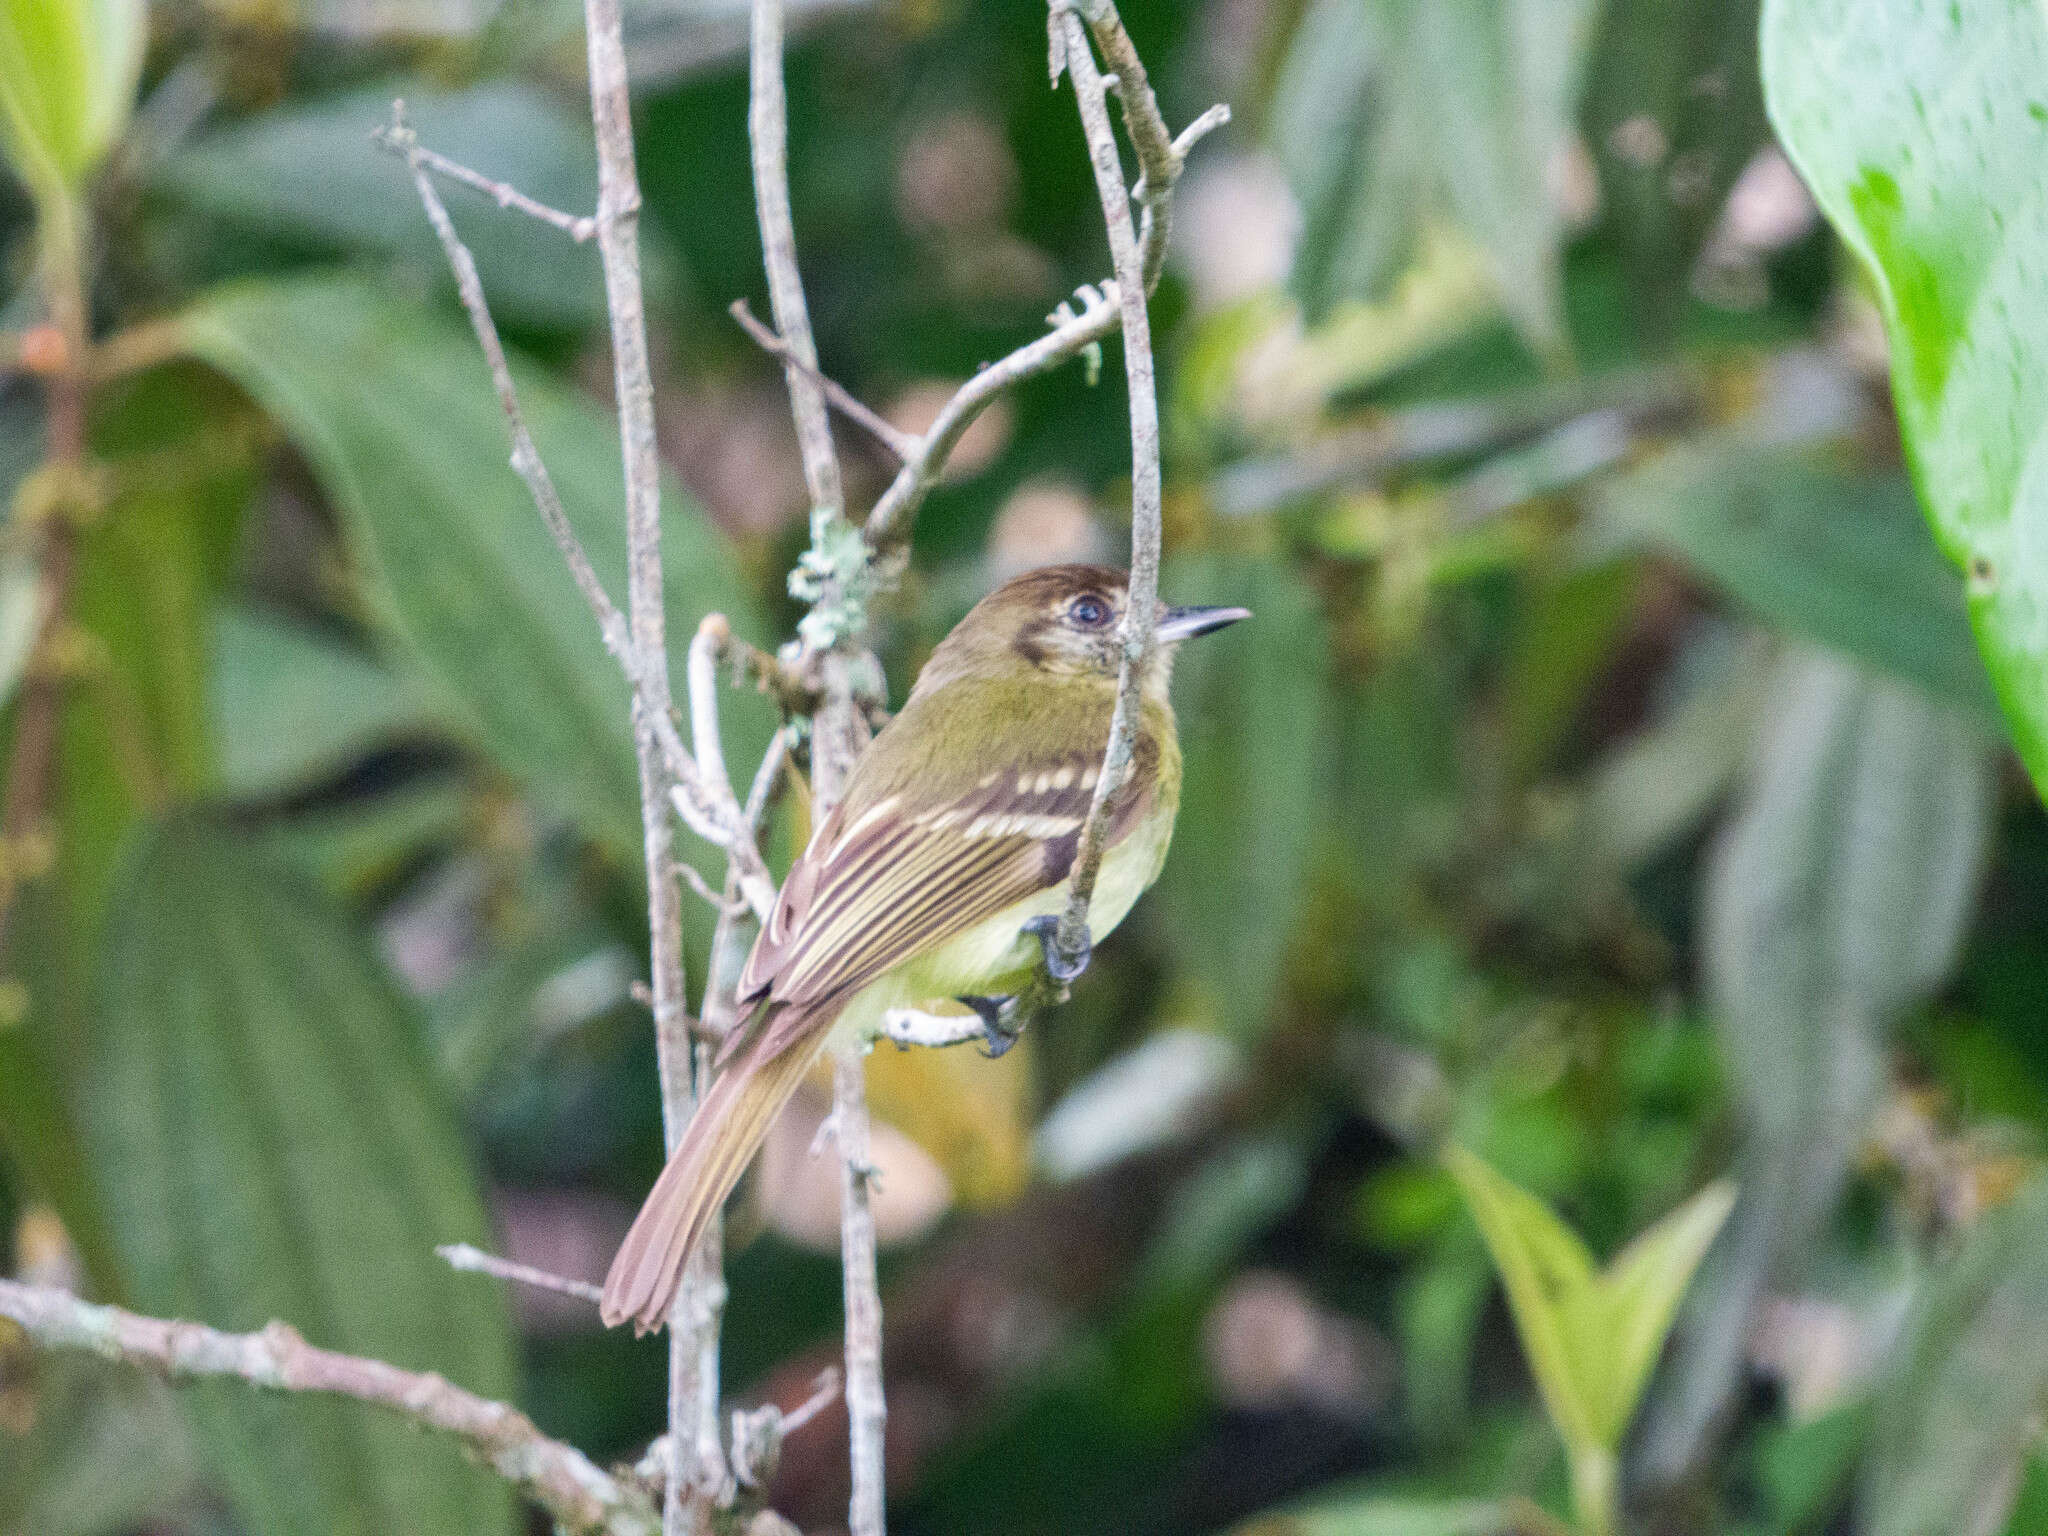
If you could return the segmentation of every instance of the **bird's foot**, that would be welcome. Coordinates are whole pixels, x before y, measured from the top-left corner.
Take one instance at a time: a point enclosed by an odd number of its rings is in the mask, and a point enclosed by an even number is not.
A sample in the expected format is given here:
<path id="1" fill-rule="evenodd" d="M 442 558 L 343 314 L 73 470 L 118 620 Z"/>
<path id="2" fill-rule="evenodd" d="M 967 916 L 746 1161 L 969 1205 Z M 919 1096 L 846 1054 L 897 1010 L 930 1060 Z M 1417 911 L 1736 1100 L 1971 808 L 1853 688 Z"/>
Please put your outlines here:
<path id="1" fill-rule="evenodd" d="M 983 1054 L 992 1060 L 1003 1055 L 1017 1042 L 1023 1024 L 1013 1017 L 1016 998 L 970 995 L 958 997 L 957 1001 L 969 1007 L 981 1021 L 985 1042 Z"/>
<path id="2" fill-rule="evenodd" d="M 1092 955 L 1092 945 L 1087 934 L 1083 933 L 1079 952 L 1070 959 L 1063 955 L 1058 944 L 1059 917 L 1048 913 L 1024 924 L 1022 931 L 1036 936 L 1040 942 L 1044 971 L 1054 981 L 1063 986 L 1072 983 L 1088 968 Z"/>

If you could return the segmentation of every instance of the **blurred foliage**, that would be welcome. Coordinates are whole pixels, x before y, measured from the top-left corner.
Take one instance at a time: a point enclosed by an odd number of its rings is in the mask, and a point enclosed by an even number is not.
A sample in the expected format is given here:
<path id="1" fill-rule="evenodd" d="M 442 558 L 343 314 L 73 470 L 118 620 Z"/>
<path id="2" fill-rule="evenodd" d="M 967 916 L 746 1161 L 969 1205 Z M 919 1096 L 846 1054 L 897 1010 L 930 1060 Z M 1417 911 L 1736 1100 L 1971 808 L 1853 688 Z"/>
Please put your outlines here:
<path id="1" fill-rule="evenodd" d="M 2003 742 L 2041 774 L 2035 377 L 2043 20 L 2018 0 L 1833 5 L 1817 0 L 1133 0 L 1123 8 L 1174 124 L 1222 97 L 1238 117 L 1193 157 L 1159 297 L 1170 600 L 1246 602 L 1258 617 L 1180 658 L 1186 797 L 1168 870 L 1063 1007 L 1010 1056 L 878 1054 L 888 1308 L 896 1530 L 1372 1536 L 1577 1530 L 1589 1479 L 1613 1474 L 1621 1529 L 1740 1536 L 2048 1529 L 2040 1151 L 2048 1109 L 2048 819 Z M 434 1244 L 471 1239 L 561 1272 L 598 1274 L 660 1156 L 626 694 L 515 475 L 489 383 L 402 169 L 368 141 L 398 95 L 425 142 L 572 212 L 593 202 L 577 6 L 567 0 L 163 0 L 147 14 L 102 0 L 0 4 L 0 110 L 22 190 L 0 190 L 11 346 L 46 316 L 42 283 L 73 260 L 119 372 L 91 390 L 87 474 L 52 475 L 48 391 L 26 366 L 0 381 L 0 742 L 15 763 L 29 694 L 63 683 L 42 825 L 0 859 L 0 1267 L 232 1328 L 283 1316 L 320 1342 L 444 1371 L 605 1456 L 633 1454 L 660 1424 L 664 1353 L 561 1305 L 437 1268 Z M 821 355 L 834 378 L 906 423 L 1107 267 L 1072 102 L 1045 89 L 1041 10 L 939 0 L 792 5 L 791 188 Z M 806 507 L 778 375 L 722 313 L 763 293 L 748 176 L 739 0 L 629 2 L 674 636 L 715 608 L 760 644 L 787 633 Z M 446 1447 L 337 1404 L 178 1390 L 27 1352 L 0 1330 L 0 1533 L 515 1530 L 520 1518 Z M 1115 363 L 1037 378 L 987 418 L 921 516 L 910 574 L 877 616 L 892 698 L 972 600 L 1026 564 L 1121 555 L 1129 451 Z M 451 187 L 567 511 L 615 592 L 624 579 L 619 480 L 594 252 Z M 806 1396 L 839 1331 L 829 1170 L 801 1125 L 732 1210 L 726 1379 L 735 1401 Z M 807 1530 L 843 1519 L 845 1453 L 828 1414 L 788 1443 L 772 1498 Z M 80 510 L 65 624 L 36 649 L 48 518 Z M 727 692 L 728 758 L 750 773 L 774 709 Z M 894 465 L 845 433 L 849 494 L 871 498 Z M 804 833 L 792 795 L 767 841 L 778 864 Z M 710 909 L 691 898 L 693 986 Z"/>

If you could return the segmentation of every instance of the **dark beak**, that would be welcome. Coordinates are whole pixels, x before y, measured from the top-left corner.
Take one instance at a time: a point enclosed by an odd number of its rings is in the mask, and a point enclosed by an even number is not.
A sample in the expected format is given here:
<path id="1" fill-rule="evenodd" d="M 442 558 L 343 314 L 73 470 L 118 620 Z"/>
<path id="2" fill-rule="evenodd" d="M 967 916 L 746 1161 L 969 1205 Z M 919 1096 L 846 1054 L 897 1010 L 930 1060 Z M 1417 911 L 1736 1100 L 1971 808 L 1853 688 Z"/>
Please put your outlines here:
<path id="1" fill-rule="evenodd" d="M 1252 616 L 1247 608 L 1226 606 L 1185 606 L 1169 608 L 1157 626 L 1155 633 L 1160 644 L 1171 644 L 1218 630 Z"/>

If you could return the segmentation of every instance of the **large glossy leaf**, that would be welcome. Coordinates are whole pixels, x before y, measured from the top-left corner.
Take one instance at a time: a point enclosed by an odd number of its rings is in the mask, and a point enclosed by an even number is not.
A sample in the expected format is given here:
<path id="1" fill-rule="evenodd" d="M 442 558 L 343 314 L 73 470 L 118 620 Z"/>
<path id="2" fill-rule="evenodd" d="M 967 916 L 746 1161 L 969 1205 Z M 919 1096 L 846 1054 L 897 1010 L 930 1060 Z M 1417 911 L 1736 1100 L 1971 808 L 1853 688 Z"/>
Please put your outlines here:
<path id="1" fill-rule="evenodd" d="M 1871 1536 L 1947 1536 L 1951 1532 L 1993 1529 L 1999 1505 L 2010 1501 L 2018 1486 L 2021 1463 L 2038 1443 L 2040 1406 L 2048 1396 L 2048 1354 L 2039 1346 L 2048 1329 L 2048 1180 L 2036 1179 L 2010 1207 L 1987 1218 L 1961 1251 L 1933 1276 L 1879 1403 L 1874 1440 L 1865 1466 Z"/>
<path id="2" fill-rule="evenodd" d="M 6 0 L 0 7 L 0 132 L 15 170 L 43 197 L 78 185 L 103 156 L 128 121 L 147 32 L 144 0 Z"/>
<path id="3" fill-rule="evenodd" d="M 443 1374 L 489 1396 L 506 1396 L 514 1376 L 509 1327 L 498 1291 L 468 1284 L 434 1258 L 436 1243 L 483 1240 L 484 1214 L 449 1112 L 431 1090 L 413 1012 L 378 964 L 353 921 L 314 890 L 199 819 L 179 819 L 150 829 L 123 867 L 102 962 L 90 1116 L 93 1168 L 110 1201 L 127 1291 L 141 1309 L 244 1330 L 283 1318 L 315 1343 Z M 238 1383 L 192 1388 L 190 1398 L 213 1468 L 248 1529 L 270 1536 L 508 1531 L 510 1511 L 503 1484 L 466 1465 L 456 1448 L 356 1403 L 258 1395 Z"/>
<path id="4" fill-rule="evenodd" d="M 1823 653 L 1788 657 L 1774 691 L 1745 799 L 1713 849 L 1704 894 L 1704 961 L 1707 985 L 1746 1125 L 1741 1201 L 1689 1307 L 1670 1393 L 1655 1405 L 1644 1453 L 1654 1473 L 1673 1476 L 1692 1460 L 1733 1385 L 1752 1310 L 1767 1284 L 1788 1279 L 1838 1195 L 1874 1100 L 1886 1024 L 1942 981 L 1953 962 L 1974 901 L 1987 836 L 1994 777 L 1990 749 L 1966 721 L 1916 690 L 1868 674 Z"/>
<path id="5" fill-rule="evenodd" d="M 191 349 L 235 379 L 290 432 L 342 514 L 370 575 L 375 606 L 455 720 L 466 724 L 496 762 L 616 851 L 639 849 L 639 802 L 624 680 L 508 459 L 507 431 L 473 340 L 456 322 L 347 278 L 244 285 L 191 311 L 184 322 Z M 531 427 L 596 571 L 621 603 L 626 585 L 621 473 L 615 426 L 607 414 L 531 368 L 517 372 Z M 742 633 L 758 633 L 729 551 L 672 481 L 664 496 L 664 566 L 671 633 L 686 637 L 707 610 L 725 610 Z M 728 751 L 735 764 L 750 763 L 766 737 L 765 709 L 754 699 L 727 694 Z"/>
<path id="6" fill-rule="evenodd" d="M 209 219 L 332 251 L 394 253 L 442 287 L 448 283 L 446 263 L 403 164 L 371 143 L 370 130 L 390 121 L 393 99 L 404 98 L 408 120 L 425 144 L 556 208 L 583 214 L 595 205 L 596 167 L 587 103 L 514 81 L 495 81 L 451 93 L 415 80 L 396 80 L 316 101 L 291 103 L 211 134 L 166 161 L 155 177 L 160 189 Z M 602 318 L 602 278 L 594 243 L 578 244 L 556 229 L 497 207 L 492 199 L 453 185 L 444 192 L 451 216 L 476 259 L 487 293 L 501 316 L 545 325 L 582 326 Z"/>
<path id="7" fill-rule="evenodd" d="M 2048 481 L 2041 469 L 2048 432 L 2048 378 L 2037 364 L 2048 347 L 2048 203 L 2040 170 L 2048 148 L 2048 14 L 2030 0 L 1767 0 L 1762 27 L 1764 82 L 1772 122 L 1821 207 L 1868 274 L 1891 334 L 1894 395 L 1922 501 L 1942 548 L 1966 575 L 1971 616 L 2019 749 L 2038 785 L 2048 786 Z"/>
<path id="8" fill-rule="evenodd" d="M 1344 299 L 1377 300 L 1414 260 L 1430 223 L 1447 219 L 1480 246 L 1503 305 L 1527 338 L 1549 353 L 1563 346 L 1560 252 L 1564 223 L 1552 191 L 1556 168 L 1570 141 L 1593 5 L 1584 0 L 1316 0 L 1296 31 L 1276 94 L 1273 135 L 1305 217 L 1293 284 L 1313 320 Z"/>
<path id="9" fill-rule="evenodd" d="M 1174 688 L 1186 758 L 1179 838 L 1169 857 L 1159 892 L 1173 940 L 1233 1034 L 1255 1033 L 1269 1017 L 1320 816 L 1328 753 L 1329 689 L 1324 631 L 1313 594 L 1298 571 L 1281 561 L 1208 558 L 1172 562 L 1161 583 L 1173 603 L 1234 603 L 1253 609 L 1254 619 L 1183 648 Z"/>
<path id="10" fill-rule="evenodd" d="M 1614 542 L 1644 541 L 1678 555 L 1766 623 L 1780 630 L 1830 646 L 1995 723 L 1996 700 L 1971 636 L 1962 593 L 1923 525 L 1903 476 L 1845 470 L 1811 447 L 1780 446 L 1738 430 L 1683 444 L 1604 487 L 1598 500 L 1599 541 L 1611 550 Z"/>

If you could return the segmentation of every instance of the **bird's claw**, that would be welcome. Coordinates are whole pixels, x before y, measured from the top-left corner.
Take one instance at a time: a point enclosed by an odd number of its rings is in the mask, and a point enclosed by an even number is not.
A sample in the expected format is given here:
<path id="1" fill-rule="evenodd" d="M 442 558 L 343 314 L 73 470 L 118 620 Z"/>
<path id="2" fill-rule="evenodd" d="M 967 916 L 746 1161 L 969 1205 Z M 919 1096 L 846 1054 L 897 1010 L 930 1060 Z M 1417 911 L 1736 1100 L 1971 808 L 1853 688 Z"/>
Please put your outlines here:
<path id="1" fill-rule="evenodd" d="M 1088 935 L 1084 932 L 1078 954 L 1070 961 L 1062 956 L 1058 943 L 1059 917 L 1049 914 L 1035 918 L 1024 924 L 1022 931 L 1035 935 L 1040 943 L 1044 969 L 1052 980 L 1064 986 L 1074 981 L 1088 968 L 1092 955 L 1092 947 Z"/>
<path id="2" fill-rule="evenodd" d="M 989 1060 L 1002 1056 L 1015 1044 L 1022 1028 L 1008 1016 L 1016 1000 L 1011 998 L 970 995 L 955 999 L 970 1008 L 981 1020 L 985 1041 L 983 1053 Z"/>

